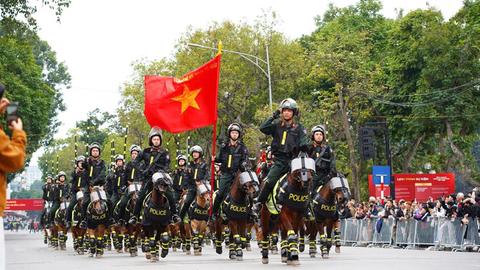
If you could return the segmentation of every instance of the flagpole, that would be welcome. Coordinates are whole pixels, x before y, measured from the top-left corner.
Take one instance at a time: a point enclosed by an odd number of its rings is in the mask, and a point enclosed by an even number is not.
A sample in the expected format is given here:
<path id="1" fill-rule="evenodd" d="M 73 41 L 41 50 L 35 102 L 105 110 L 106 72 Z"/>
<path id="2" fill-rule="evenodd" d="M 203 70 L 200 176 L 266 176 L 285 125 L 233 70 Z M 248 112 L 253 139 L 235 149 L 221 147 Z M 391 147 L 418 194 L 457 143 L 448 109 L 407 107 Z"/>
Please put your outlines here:
<path id="1" fill-rule="evenodd" d="M 215 165 L 216 147 L 216 143 L 217 125 L 217 121 L 216 119 L 213 125 L 212 136 L 212 148 L 211 167 L 211 171 L 210 188 L 211 186 L 210 195 L 210 199 L 209 216 L 212 216 L 213 204 L 213 192 L 215 185 L 215 170 L 214 163 Z M 215 104 L 215 108 L 217 108 L 218 96 L 218 92 L 219 74 L 218 74 L 217 78 L 216 87 L 217 91 L 216 92 Z M 219 41 L 218 46 L 218 52 L 215 57 L 217 57 L 222 54 L 222 51 L 223 45 L 221 41 Z M 220 68 L 218 68 L 218 73 L 221 73 L 220 72 Z"/>

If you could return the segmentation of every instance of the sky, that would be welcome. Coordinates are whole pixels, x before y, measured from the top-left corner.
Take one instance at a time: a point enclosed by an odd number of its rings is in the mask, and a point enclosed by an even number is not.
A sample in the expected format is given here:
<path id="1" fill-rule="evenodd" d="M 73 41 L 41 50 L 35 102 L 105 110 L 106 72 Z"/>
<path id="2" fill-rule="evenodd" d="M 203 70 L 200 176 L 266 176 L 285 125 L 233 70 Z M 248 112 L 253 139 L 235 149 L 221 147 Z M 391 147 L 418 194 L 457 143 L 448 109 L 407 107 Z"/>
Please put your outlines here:
<path id="1" fill-rule="evenodd" d="M 329 1 L 317 0 L 313 1 L 301 0 L 292 1 L 278 0 L 254 0 L 232 1 L 195 0 L 187 1 L 175 0 L 165 1 L 143 0 L 128 1 L 112 0 L 72 0 L 71 6 L 65 10 L 61 17 L 61 23 L 57 22 L 54 13 L 45 7 L 40 7 L 36 16 L 40 29 L 39 34 L 42 39 L 47 41 L 57 54 L 57 59 L 65 63 L 72 78 L 71 88 L 63 91 L 64 102 L 67 109 L 58 115 L 62 124 L 55 138 L 65 137 L 69 129 L 74 127 L 76 121 L 85 119 L 88 112 L 98 108 L 112 113 L 116 112 L 120 98 L 119 90 L 124 82 L 128 81 L 132 74 L 131 62 L 143 58 L 151 60 L 171 56 L 177 41 L 190 25 L 195 28 L 205 28 L 214 21 L 220 22 L 226 20 L 253 23 L 256 17 L 267 11 L 275 11 L 281 20 L 278 29 L 292 39 L 311 33 L 315 28 L 314 17 L 323 14 L 327 9 L 329 3 L 342 7 L 354 4 L 359 1 L 345 0 Z M 384 0 L 382 14 L 390 18 L 396 18 L 396 10 L 403 9 L 405 14 L 409 11 L 420 8 L 424 9 L 430 6 L 440 9 L 446 19 L 452 16 L 462 7 L 462 0 L 432 0 L 428 1 L 408 0 Z M 32 164 L 36 163 L 41 149 L 34 156 Z M 228 49 L 228 44 L 223 44 L 224 49 Z"/>

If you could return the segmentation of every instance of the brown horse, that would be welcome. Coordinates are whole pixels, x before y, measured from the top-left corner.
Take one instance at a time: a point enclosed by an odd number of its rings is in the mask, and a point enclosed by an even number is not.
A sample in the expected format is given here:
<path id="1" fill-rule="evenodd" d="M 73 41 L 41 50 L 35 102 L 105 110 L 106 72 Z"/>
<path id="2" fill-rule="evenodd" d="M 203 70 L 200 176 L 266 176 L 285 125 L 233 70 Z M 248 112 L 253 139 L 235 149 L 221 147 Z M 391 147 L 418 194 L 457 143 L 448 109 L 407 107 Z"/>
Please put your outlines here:
<path id="1" fill-rule="evenodd" d="M 86 229 L 81 228 L 79 225 L 80 221 L 83 219 L 81 206 L 83 202 L 84 198 L 84 194 L 82 191 L 78 191 L 76 195 L 77 197 L 77 203 L 74 207 L 72 213 L 72 225 L 71 229 L 73 241 L 74 250 L 80 255 L 84 255 L 84 244 Z"/>
<path id="2" fill-rule="evenodd" d="M 57 210 L 54 216 L 54 223 L 52 227 L 53 237 L 54 241 L 59 241 L 56 243 L 54 243 L 55 248 L 58 249 L 62 250 L 66 250 L 67 234 L 66 219 L 65 221 L 68 205 L 69 203 L 64 199 L 66 198 L 62 198 L 61 201 L 60 206 Z"/>
<path id="3" fill-rule="evenodd" d="M 107 231 L 109 220 L 109 212 L 106 194 L 102 186 L 95 186 L 90 188 L 90 196 L 91 200 L 89 205 L 87 207 L 86 217 L 87 223 L 87 232 L 89 239 L 90 254 L 88 255 L 91 257 L 95 256 L 98 258 L 102 257 L 104 253 L 105 243 L 105 235 Z"/>
<path id="4" fill-rule="evenodd" d="M 297 236 L 304 225 L 304 219 L 309 200 L 309 191 L 312 179 L 312 175 L 315 170 L 315 165 L 314 160 L 302 155 L 296 158 L 291 161 L 291 172 L 279 179 L 267 203 L 262 206 L 261 213 L 261 220 L 263 237 L 262 244 L 262 263 L 268 264 L 269 235 L 272 233 L 275 226 L 279 226 L 282 238 L 281 247 L 281 254 L 282 262 L 295 265 L 298 264 L 298 238 Z"/>
<path id="5" fill-rule="evenodd" d="M 143 203 L 143 216 L 142 225 L 145 235 L 145 237 L 149 239 L 148 245 L 148 249 L 146 253 L 146 258 L 152 262 L 158 261 L 158 243 L 161 242 L 161 249 L 162 247 L 161 257 L 163 258 L 168 255 L 169 243 L 170 239 L 168 231 L 168 227 L 171 222 L 172 215 L 170 211 L 170 203 L 164 194 L 172 184 L 172 179 L 166 172 L 157 172 L 152 177 L 153 190 L 148 194 Z"/>
<path id="6" fill-rule="evenodd" d="M 126 243 L 129 243 L 125 247 L 129 252 L 131 257 L 134 257 L 138 255 L 137 242 L 141 232 L 141 225 L 137 223 L 133 224 L 127 223 L 123 231 L 126 237 Z M 135 205 L 138 199 L 139 191 L 141 187 L 141 183 L 134 183 L 129 185 L 128 191 L 130 195 L 130 198 L 126 206 L 125 216 L 122 220 L 129 220 L 133 214 Z"/>
<path id="7" fill-rule="evenodd" d="M 190 206 L 188 210 L 188 215 L 190 223 L 185 224 L 190 230 L 193 237 L 192 242 L 194 251 L 194 255 L 202 255 L 202 247 L 203 241 L 206 235 L 207 229 L 207 222 L 209 217 L 210 197 L 210 192 L 209 187 L 205 184 L 197 181 L 196 186 L 196 196 L 194 202 Z"/>
<path id="8" fill-rule="evenodd" d="M 313 209 L 315 218 L 316 228 L 320 236 L 320 247 L 322 258 L 328 258 L 330 249 L 332 245 L 332 231 L 334 235 L 334 243 L 336 247 L 335 249 L 336 253 L 340 253 L 340 236 L 338 206 L 343 205 L 348 201 L 349 193 L 349 188 L 347 179 L 339 173 L 338 176 L 333 178 L 318 189 L 313 201 Z"/>
<path id="9" fill-rule="evenodd" d="M 229 258 L 233 260 L 235 259 L 240 261 L 243 260 L 243 255 L 242 246 L 246 243 L 247 235 L 247 230 L 246 230 L 254 195 L 258 192 L 258 179 L 256 173 L 248 170 L 237 174 L 230 190 L 229 194 L 222 204 L 222 211 L 226 219 L 218 218 L 216 221 L 215 227 L 216 235 L 216 240 L 222 239 L 222 225 L 223 221 L 227 222 L 230 231 L 229 240 Z M 220 250 L 216 250 L 221 252 L 221 245 Z"/>

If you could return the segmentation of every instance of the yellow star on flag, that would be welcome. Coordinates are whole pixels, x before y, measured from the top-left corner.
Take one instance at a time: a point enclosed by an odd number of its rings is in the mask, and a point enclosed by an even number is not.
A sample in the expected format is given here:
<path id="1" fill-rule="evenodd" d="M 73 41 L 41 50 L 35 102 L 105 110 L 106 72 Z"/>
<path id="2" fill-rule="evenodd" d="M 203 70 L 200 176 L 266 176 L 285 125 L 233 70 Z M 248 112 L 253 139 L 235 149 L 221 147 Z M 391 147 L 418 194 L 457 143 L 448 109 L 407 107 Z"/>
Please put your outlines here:
<path id="1" fill-rule="evenodd" d="M 181 112 L 182 114 L 190 107 L 200 110 L 200 108 L 196 100 L 197 95 L 200 93 L 201 89 L 202 88 L 191 91 L 189 89 L 186 85 L 181 95 L 171 98 L 173 100 L 179 102 L 181 102 Z"/>

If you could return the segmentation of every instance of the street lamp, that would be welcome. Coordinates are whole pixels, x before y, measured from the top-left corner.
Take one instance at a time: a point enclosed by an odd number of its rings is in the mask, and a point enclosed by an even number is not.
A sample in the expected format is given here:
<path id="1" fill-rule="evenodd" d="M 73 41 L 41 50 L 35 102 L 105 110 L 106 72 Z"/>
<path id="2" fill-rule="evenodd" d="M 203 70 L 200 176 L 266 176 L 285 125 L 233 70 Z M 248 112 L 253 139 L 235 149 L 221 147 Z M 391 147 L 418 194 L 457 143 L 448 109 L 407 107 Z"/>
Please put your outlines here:
<path id="1" fill-rule="evenodd" d="M 272 110 L 272 91 L 271 78 L 269 58 L 269 52 L 268 45 L 266 45 L 266 60 L 265 60 L 253 55 L 241 52 L 229 50 L 222 49 L 222 52 L 225 52 L 234 54 L 238 55 L 248 61 L 261 70 L 268 80 L 269 100 L 269 105 L 271 112 Z M 219 49 L 217 48 L 211 47 L 193 43 L 187 43 L 187 46 L 195 47 L 212 50 L 216 51 Z M 266 65 L 266 70 L 258 63 L 260 62 Z"/>

